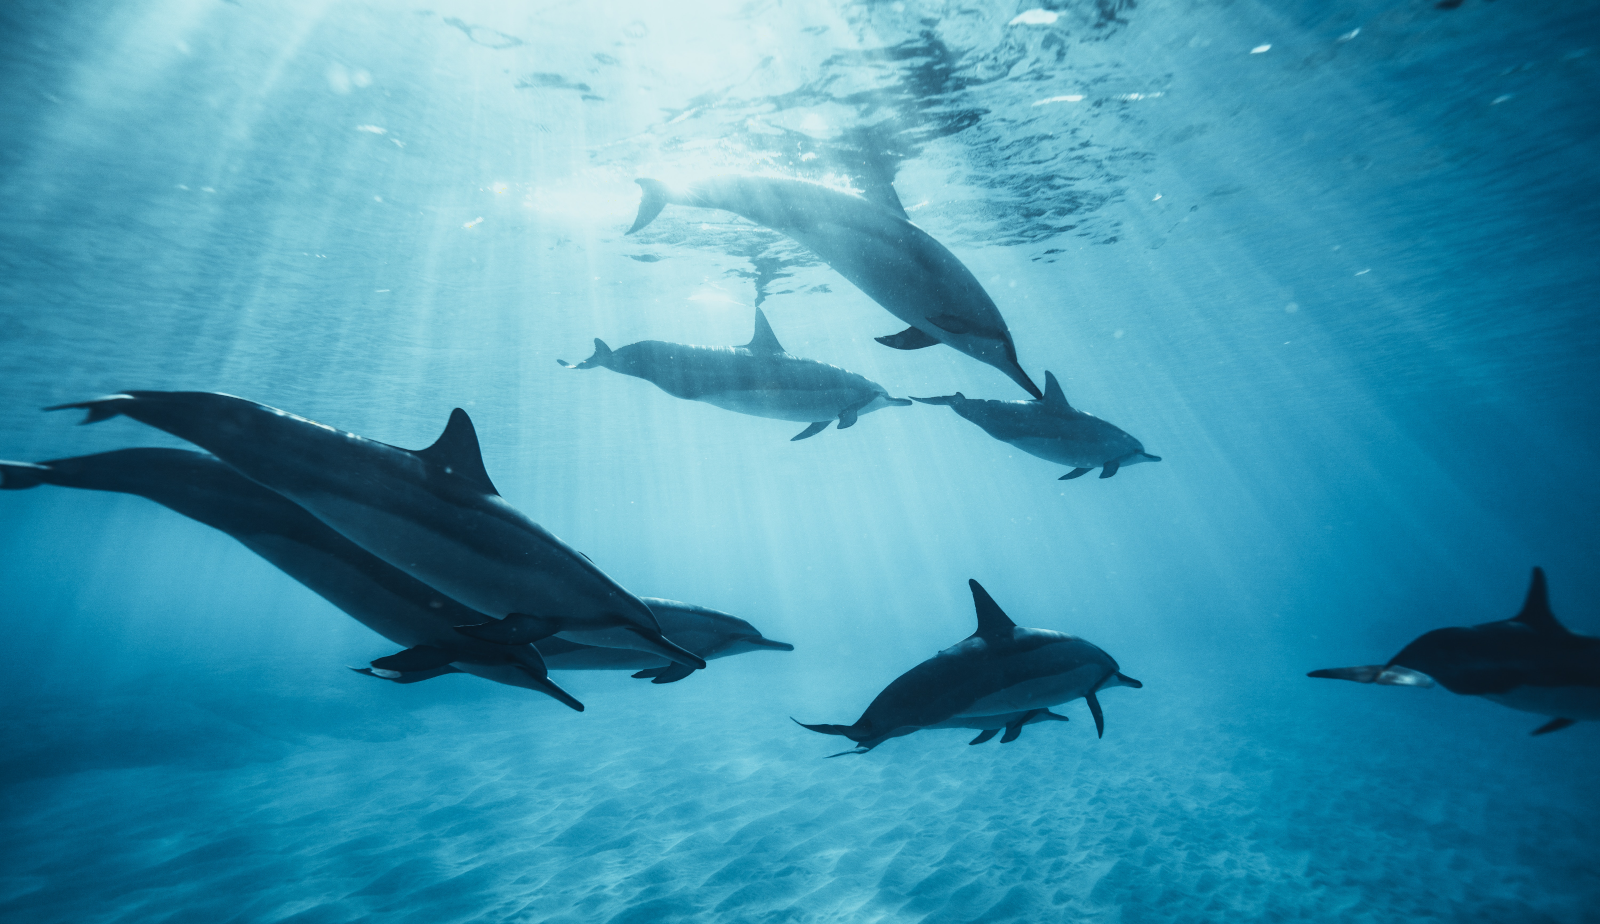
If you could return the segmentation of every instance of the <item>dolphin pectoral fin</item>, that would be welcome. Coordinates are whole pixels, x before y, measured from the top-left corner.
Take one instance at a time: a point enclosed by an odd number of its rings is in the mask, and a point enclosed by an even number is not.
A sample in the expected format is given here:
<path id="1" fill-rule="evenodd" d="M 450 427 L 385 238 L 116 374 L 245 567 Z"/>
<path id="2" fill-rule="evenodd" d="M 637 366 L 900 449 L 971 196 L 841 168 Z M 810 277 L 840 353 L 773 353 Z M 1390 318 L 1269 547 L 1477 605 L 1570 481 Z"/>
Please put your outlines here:
<path id="1" fill-rule="evenodd" d="M 968 742 L 969 746 L 981 744 L 986 742 L 993 738 L 999 731 L 998 729 L 985 729 L 978 734 L 975 738 Z"/>
<path id="2" fill-rule="evenodd" d="M 829 420 L 811 423 L 807 428 L 797 435 L 791 438 L 791 441 L 797 441 L 811 437 L 825 430 L 833 421 Z"/>
<path id="3" fill-rule="evenodd" d="M 416 646 L 395 654 L 373 660 L 369 663 L 373 669 L 393 672 L 408 673 L 432 670 L 449 664 L 454 656 L 445 650 L 429 646 Z"/>
<path id="4" fill-rule="evenodd" d="M 1103 479 L 1112 477 L 1119 471 L 1121 460 L 1114 460 L 1104 463 L 1099 477 Z"/>
<path id="5" fill-rule="evenodd" d="M 683 679 L 695 672 L 694 668 L 675 663 L 659 670 L 652 680 L 652 684 L 661 684 L 672 683 Z"/>
<path id="6" fill-rule="evenodd" d="M 646 679 L 655 678 L 668 668 L 658 667 L 641 670 L 630 675 L 632 679 Z"/>
<path id="7" fill-rule="evenodd" d="M 1104 723 L 1103 712 L 1094 691 L 1090 691 L 1085 697 L 1096 725 L 1097 733 L 1097 738 L 1103 738 Z"/>
<path id="8" fill-rule="evenodd" d="M 414 683 L 453 673 L 462 673 L 459 669 L 450 664 L 426 670 L 405 672 L 384 669 L 364 668 L 349 668 L 354 672 L 402 684 Z"/>
<path id="9" fill-rule="evenodd" d="M 873 395 L 866 399 L 851 405 L 843 409 L 838 416 L 838 429 L 845 429 L 854 425 L 857 421 L 860 410 L 865 407 L 879 396 Z"/>
<path id="10" fill-rule="evenodd" d="M 1082 467 L 1077 467 L 1057 480 L 1069 480 L 1081 477 L 1091 471 L 1091 468 Z"/>
<path id="11" fill-rule="evenodd" d="M 938 339 L 915 327 L 910 327 L 899 333 L 875 338 L 877 342 L 894 349 L 908 351 L 922 349 L 940 344 Z"/>
<path id="12" fill-rule="evenodd" d="M 707 666 L 704 659 L 674 643 L 658 632 L 653 633 L 636 626 L 626 627 L 637 637 L 648 643 L 650 647 L 642 649 L 666 658 L 674 663 L 696 669 L 703 669 Z"/>
<path id="13" fill-rule="evenodd" d="M 1019 737 L 1023 728 L 1038 710 L 1030 710 L 1017 719 L 1005 725 L 1005 733 L 1001 740 L 1001 744 L 1005 744 L 1015 740 Z"/>
<path id="14" fill-rule="evenodd" d="M 122 402 L 129 402 L 137 400 L 134 396 L 126 394 L 112 394 L 88 401 L 69 403 L 45 407 L 44 411 L 53 411 L 67 409 L 85 409 L 87 413 L 79 425 L 85 425 L 100 422 L 122 414 L 125 406 Z"/>
<path id="15" fill-rule="evenodd" d="M 520 669 L 527 674 L 536 689 L 576 711 L 581 712 L 585 711 L 585 705 L 547 677 L 536 673 L 526 665 L 517 664 Z"/>
<path id="16" fill-rule="evenodd" d="M 1575 720 L 1567 718 L 1556 718 L 1533 731 L 1531 735 L 1536 736 L 1546 734 L 1552 732 L 1561 730 L 1575 724 Z"/>
<path id="17" fill-rule="evenodd" d="M 654 179 L 641 178 L 634 181 L 642 188 L 642 198 L 635 222 L 626 233 L 632 235 L 652 222 L 668 203 L 669 199 L 666 185 Z"/>
<path id="18" fill-rule="evenodd" d="M 35 487 L 46 482 L 46 476 L 51 470 L 49 466 L 23 462 L 12 462 L 0 461 L 0 490 L 20 490 Z"/>
<path id="19" fill-rule="evenodd" d="M 492 620 L 479 624 L 455 626 L 456 631 L 466 636 L 500 644 L 517 645 L 535 642 L 556 634 L 560 627 L 556 621 L 519 613 L 511 613 L 501 620 Z"/>

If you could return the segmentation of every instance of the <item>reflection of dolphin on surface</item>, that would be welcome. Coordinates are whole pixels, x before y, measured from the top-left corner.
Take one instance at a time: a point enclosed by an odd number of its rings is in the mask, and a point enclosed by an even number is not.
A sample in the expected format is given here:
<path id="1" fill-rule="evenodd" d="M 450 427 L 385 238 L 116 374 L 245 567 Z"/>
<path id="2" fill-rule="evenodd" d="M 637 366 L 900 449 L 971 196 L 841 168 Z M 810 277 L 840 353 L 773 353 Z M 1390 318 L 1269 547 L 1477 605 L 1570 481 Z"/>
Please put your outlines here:
<path id="1" fill-rule="evenodd" d="M 1101 478 L 1113 477 L 1122 466 L 1161 459 L 1145 452 L 1141 443 L 1121 429 L 1099 418 L 1072 408 L 1054 375 L 1047 371 L 1044 397 L 1034 401 L 1005 401 L 967 398 L 959 392 L 950 396 L 913 399 L 925 404 L 950 406 L 961 416 L 978 425 L 993 437 L 1038 457 L 1075 468 L 1058 480 L 1075 479 L 1098 467 L 1102 469 Z"/>
<path id="2" fill-rule="evenodd" d="M 965 716 L 953 718 L 926 727 L 932 729 L 961 728 L 982 730 L 968 745 L 982 744 L 993 738 L 1002 728 L 1006 731 L 1001 740 L 1002 745 L 1016 739 L 1026 725 L 1050 721 L 1069 722 L 1068 717 L 1057 714 L 1047 709 L 1034 709 L 1029 711 L 993 716 Z"/>
<path id="3" fill-rule="evenodd" d="M 866 752 L 889 739 L 932 727 L 974 727 L 950 720 L 973 717 L 987 723 L 1003 717 L 1011 721 L 975 728 L 1007 727 L 1007 741 L 1029 720 L 1048 720 L 1031 712 L 1084 697 L 1096 722 L 1097 733 L 1103 735 L 1104 720 L 1096 691 L 1117 686 L 1143 687 L 1141 683 L 1120 673 L 1116 661 L 1101 649 L 1082 639 L 1050 630 L 1017 627 L 978 583 L 970 580 L 979 625 L 975 634 L 909 670 L 883 690 L 854 725 L 802 724 L 806 729 L 851 738 L 859 747 L 836 755 Z M 988 739 L 980 735 L 974 744 Z"/>
<path id="4" fill-rule="evenodd" d="M 1559 624 L 1550 608 L 1544 572 L 1536 566 L 1522 611 L 1511 619 L 1465 627 L 1442 628 L 1423 634 L 1385 664 L 1311 671 L 1307 676 L 1386 685 L 1430 687 L 1436 682 L 1455 694 L 1480 696 L 1510 708 L 1553 718 L 1531 734 L 1538 735 L 1563 729 L 1580 720 L 1600 720 L 1600 638 L 1574 633 Z"/>
<path id="5" fill-rule="evenodd" d="M 501 499 L 484 468 L 474 428 L 465 412 L 457 408 L 440 438 L 428 448 L 410 452 L 237 397 L 217 393 L 137 391 L 52 408 L 84 408 L 87 424 L 123 414 L 203 447 L 252 480 L 283 495 L 382 560 L 476 611 L 504 619 L 460 630 L 491 642 L 532 643 L 556 635 L 582 644 L 640 649 L 698 669 L 706 662 L 664 638 L 650 609 L 579 553 Z"/>
<path id="6" fill-rule="evenodd" d="M 793 441 L 814 436 L 837 418 L 839 430 L 853 426 L 860 415 L 891 405 L 908 406 L 912 401 L 889 396 L 884 388 L 855 373 L 817 361 L 789 355 L 781 346 L 763 312 L 757 308 L 753 340 L 741 347 L 696 346 L 658 341 L 642 341 L 613 350 L 596 338 L 594 355 L 575 366 L 558 359 L 559 364 L 574 369 L 601 367 L 650 381 L 671 395 L 755 416 L 810 423 Z"/>
<path id="7" fill-rule="evenodd" d="M 724 176 L 704 180 L 679 190 L 652 179 L 637 179 L 643 191 L 639 214 L 628 234 L 647 226 L 668 203 L 730 211 L 780 232 L 803 244 L 910 328 L 877 340 L 896 349 L 915 350 L 943 343 L 1000 370 L 1035 397 L 1042 395 L 1020 366 L 1009 330 L 997 307 L 971 272 L 945 247 L 909 221 L 897 201 L 880 204 L 854 193 L 803 180 L 757 176 Z"/>

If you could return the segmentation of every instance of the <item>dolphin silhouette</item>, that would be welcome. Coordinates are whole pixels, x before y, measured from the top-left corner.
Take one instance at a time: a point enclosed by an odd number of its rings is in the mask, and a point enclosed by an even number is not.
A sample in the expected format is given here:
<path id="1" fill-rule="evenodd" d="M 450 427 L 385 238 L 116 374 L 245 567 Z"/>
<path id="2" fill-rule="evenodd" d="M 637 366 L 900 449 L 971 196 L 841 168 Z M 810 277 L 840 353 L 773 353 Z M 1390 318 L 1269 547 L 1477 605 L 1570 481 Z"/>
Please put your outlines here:
<path id="1" fill-rule="evenodd" d="M 695 669 L 705 668 L 705 660 L 666 640 L 649 608 L 579 553 L 504 501 L 488 478 L 470 417 L 457 407 L 440 439 L 426 449 L 411 451 L 374 441 L 231 395 L 200 392 L 131 391 L 47 409 L 85 408 L 85 424 L 125 415 L 201 446 L 252 480 L 284 496 L 382 560 L 478 612 L 502 619 L 457 630 L 488 641 L 517 645 L 557 635 L 582 644 L 643 650 Z"/>
<path id="2" fill-rule="evenodd" d="M 763 312 L 756 308 L 754 337 L 743 347 L 696 346 L 658 341 L 642 341 L 613 350 L 597 337 L 593 356 L 576 365 L 557 360 L 564 368 L 581 369 L 601 367 L 650 381 L 671 395 L 755 416 L 811 423 L 791 440 L 800 440 L 818 434 L 837 418 L 839 430 L 853 426 L 860 415 L 892 405 L 910 406 L 911 400 L 891 397 L 883 387 L 859 375 L 819 361 L 792 356 L 781 346 Z"/>
<path id="3" fill-rule="evenodd" d="M 931 727 L 973 727 L 960 724 L 941 725 L 954 719 L 976 717 L 988 723 L 1003 715 L 1010 720 L 996 727 L 1008 727 L 1020 715 L 1084 697 L 1096 722 L 1097 734 L 1103 736 L 1103 713 L 1096 694 L 1099 690 L 1117 686 L 1143 687 L 1141 682 L 1120 673 L 1117 662 L 1098 647 L 1082 639 L 1052 630 L 1017 627 L 976 580 L 969 580 L 977 614 L 978 630 L 965 640 L 942 651 L 903 674 L 881 692 L 854 725 L 800 724 L 809 730 L 851 738 L 859 747 L 830 756 L 868 752 L 886 740 Z"/>
<path id="4" fill-rule="evenodd" d="M 1535 567 L 1522 610 L 1510 619 L 1471 626 L 1434 629 L 1411 642 L 1385 664 L 1316 670 L 1306 676 L 1384 685 L 1432 687 L 1436 682 L 1455 694 L 1478 696 L 1520 711 L 1553 718 L 1532 732 L 1535 736 L 1563 729 L 1580 720 L 1600 720 L 1600 638 L 1571 632 L 1557 621 L 1550 607 L 1543 569 Z"/>
<path id="5" fill-rule="evenodd" d="M 1045 396 L 1035 401 L 1005 401 L 967 398 L 959 392 L 949 396 L 912 399 L 923 404 L 948 406 L 995 438 L 1041 458 L 1075 468 L 1058 480 L 1075 479 L 1098 467 L 1102 478 L 1113 477 L 1121 467 L 1147 461 L 1161 461 L 1160 457 L 1146 453 L 1139 441 L 1119 428 L 1095 416 L 1072 408 L 1054 375 L 1047 371 Z"/>
<path id="6" fill-rule="evenodd" d="M 1000 370 L 1036 398 L 1042 395 L 1019 365 L 1013 339 L 997 307 L 971 272 L 945 247 L 909 221 L 896 200 L 880 204 L 857 194 L 807 181 L 775 177 L 732 175 L 711 178 L 678 190 L 647 177 L 636 180 L 643 190 L 640 209 L 629 234 L 648 226 L 667 204 L 727 210 L 787 235 L 808 248 L 910 328 L 876 340 L 895 349 L 915 350 L 943 343 Z"/>
<path id="7" fill-rule="evenodd" d="M 980 734 L 970 741 L 968 745 L 977 745 L 987 742 L 1004 728 L 1005 734 L 1001 739 L 1002 744 L 1009 743 L 1017 738 L 1024 726 L 1049 721 L 1069 722 L 1068 717 L 1057 714 L 1047 709 L 1035 709 L 995 716 L 961 716 L 927 726 L 931 729 L 962 728 L 980 730 Z"/>
<path id="8" fill-rule="evenodd" d="M 707 607 L 654 597 L 641 597 L 655 615 L 664 633 L 681 646 L 708 661 L 760 650 L 793 651 L 794 645 L 764 637 L 758 629 L 744 619 Z M 633 670 L 635 678 L 648 679 L 657 684 L 671 683 L 689 676 L 693 670 L 659 656 L 638 650 L 584 646 L 557 638 L 539 643 L 551 670 Z"/>

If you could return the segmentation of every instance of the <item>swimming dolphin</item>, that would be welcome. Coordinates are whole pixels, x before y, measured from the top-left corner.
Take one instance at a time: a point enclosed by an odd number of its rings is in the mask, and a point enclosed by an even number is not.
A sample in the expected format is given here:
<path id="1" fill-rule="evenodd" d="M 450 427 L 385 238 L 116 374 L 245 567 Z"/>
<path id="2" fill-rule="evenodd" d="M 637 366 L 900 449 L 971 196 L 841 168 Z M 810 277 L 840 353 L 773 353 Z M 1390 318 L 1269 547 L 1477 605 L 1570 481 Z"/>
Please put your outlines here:
<path id="1" fill-rule="evenodd" d="M 1534 736 L 1564 729 L 1579 720 L 1600 720 L 1600 638 L 1570 632 L 1557 621 L 1550 607 L 1543 569 L 1535 567 L 1522 611 L 1511 619 L 1472 626 L 1437 629 L 1420 636 L 1385 664 L 1310 671 L 1309 677 L 1341 679 L 1370 684 L 1430 687 L 1436 682 L 1455 694 L 1480 696 L 1513 709 L 1553 718 L 1532 732 Z"/>
<path id="2" fill-rule="evenodd" d="M 1012 713 L 996 716 L 961 716 L 927 726 L 932 729 L 958 728 L 979 729 L 981 733 L 967 743 L 972 746 L 985 743 L 996 735 L 1003 728 L 1006 734 L 1001 738 L 1002 745 L 1016 739 L 1024 726 L 1047 721 L 1069 722 L 1069 718 L 1044 709 L 1035 709 L 1024 712 Z"/>
<path id="3" fill-rule="evenodd" d="M 855 193 L 797 179 L 736 175 L 711 178 L 677 190 L 653 179 L 636 179 L 643 191 L 640 209 L 629 234 L 648 226 L 667 204 L 719 209 L 732 212 L 791 237 L 808 248 L 909 327 L 898 334 L 875 339 L 895 349 L 915 350 L 943 343 L 1000 370 L 1036 398 L 1042 395 L 1019 365 L 1013 340 L 1000 311 L 971 272 L 946 248 L 908 220 L 897 199 L 878 203 Z"/>
<path id="4" fill-rule="evenodd" d="M 505 618 L 458 630 L 488 641 L 522 645 L 556 635 L 581 644 L 644 650 L 692 668 L 705 668 L 705 660 L 666 640 L 649 608 L 580 554 L 504 501 L 488 478 L 471 421 L 463 410 L 455 409 L 443 434 L 427 449 L 411 451 L 374 441 L 234 396 L 200 392 L 133 391 L 47 409 L 83 408 L 88 424 L 123 414 L 201 446 L 258 484 L 278 492 L 380 559 L 478 612 Z"/>
<path id="5" fill-rule="evenodd" d="M 642 341 L 613 350 L 597 337 L 593 356 L 577 365 L 558 360 L 563 367 L 575 369 L 602 367 L 650 381 L 671 395 L 754 416 L 811 423 L 791 441 L 815 436 L 836 419 L 840 430 L 854 425 L 860 415 L 891 405 L 910 406 L 911 400 L 891 397 L 884 388 L 859 375 L 819 361 L 792 356 L 781 346 L 763 312 L 756 308 L 754 337 L 743 347 L 696 346 L 658 341 Z"/>
<path id="6" fill-rule="evenodd" d="M 584 706 L 546 677 L 546 664 L 530 645 L 502 645 L 461 635 L 453 626 L 482 622 L 484 617 L 376 558 L 285 498 L 245 478 L 213 456 L 187 450 L 143 447 L 36 463 L 0 462 L 0 489 L 19 490 L 45 484 L 139 495 L 227 534 L 368 627 L 407 650 L 376 661 L 362 672 L 408 682 L 437 675 L 443 665 L 510 685 L 539 690 L 581 712 Z"/>
<path id="7" fill-rule="evenodd" d="M 972 636 L 914 667 L 884 688 L 854 725 L 800 724 L 809 730 L 851 738 L 859 747 L 830 756 L 867 752 L 887 740 L 944 723 L 962 717 L 992 718 L 1042 709 L 1084 697 L 1095 720 L 1098 735 L 1103 736 L 1104 717 L 1095 692 L 1115 686 L 1143 687 L 1141 682 L 1120 673 L 1117 662 L 1101 649 L 1082 639 L 1051 630 L 1017 627 L 975 579 L 969 581 L 977 613 L 978 629 Z"/>
<path id="8" fill-rule="evenodd" d="M 1110 423 L 1071 407 L 1055 377 L 1047 370 L 1045 395 L 1036 401 L 1004 401 L 967 398 L 959 392 L 950 396 L 912 399 L 925 404 L 950 406 L 961 416 L 978 425 L 993 437 L 1033 455 L 1075 468 L 1058 480 L 1076 479 L 1097 467 L 1101 468 L 1101 478 L 1113 477 L 1121 467 L 1147 461 L 1161 461 L 1160 457 L 1146 453 L 1138 440 Z"/>
<path id="9" fill-rule="evenodd" d="M 664 633 L 686 649 L 708 661 L 760 650 L 793 651 L 794 645 L 764 637 L 760 631 L 743 619 L 707 607 L 654 597 L 641 597 L 655 615 Z M 693 672 L 690 668 L 649 653 L 636 650 L 585 646 L 559 639 L 550 639 L 538 643 L 551 670 L 634 670 L 633 677 L 663 684 L 683 679 Z"/>

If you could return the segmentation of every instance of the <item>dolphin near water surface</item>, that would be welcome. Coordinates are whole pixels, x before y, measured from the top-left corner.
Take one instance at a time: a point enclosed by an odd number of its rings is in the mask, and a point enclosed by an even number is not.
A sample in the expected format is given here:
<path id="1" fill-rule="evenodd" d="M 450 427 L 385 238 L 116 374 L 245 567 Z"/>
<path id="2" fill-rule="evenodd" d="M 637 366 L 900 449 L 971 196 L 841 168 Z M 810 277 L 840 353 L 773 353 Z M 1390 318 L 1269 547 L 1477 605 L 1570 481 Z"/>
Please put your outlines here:
<path id="1" fill-rule="evenodd" d="M 1385 664 L 1316 670 L 1309 677 L 1349 680 L 1369 684 L 1430 687 L 1436 682 L 1455 694 L 1479 696 L 1516 710 L 1552 718 L 1531 733 L 1539 735 L 1563 729 L 1580 720 L 1600 720 L 1600 638 L 1571 632 L 1557 621 L 1550 607 L 1544 571 L 1535 567 L 1522 611 L 1510 619 L 1471 626 L 1434 629 L 1411 642 Z"/>
<path id="2" fill-rule="evenodd" d="M 1019 365 L 1011 334 L 996 305 L 970 271 L 949 250 L 909 220 L 897 201 L 880 203 L 855 193 L 808 181 L 776 177 L 733 175 L 710 178 L 678 190 L 652 178 L 637 179 L 643 191 L 639 213 L 628 234 L 648 226 L 667 204 L 726 210 L 782 233 L 804 245 L 909 327 L 897 334 L 876 338 L 879 342 L 897 349 L 916 350 L 942 343 L 1000 370 L 1036 398 L 1042 394 Z"/>
<path id="3" fill-rule="evenodd" d="M 437 442 L 414 452 L 371 440 L 235 396 L 202 392 L 132 391 L 49 409 L 84 408 L 88 424 L 123 414 L 202 447 L 256 483 L 279 493 L 378 558 L 471 609 L 501 619 L 457 630 L 494 643 L 523 644 L 557 635 L 581 644 L 642 650 L 694 669 L 705 668 L 705 660 L 666 639 L 649 607 L 601 571 L 593 562 L 505 502 L 488 479 L 470 417 L 458 407 Z"/>
<path id="4" fill-rule="evenodd" d="M 1012 401 L 969 399 L 959 392 L 949 396 L 912 399 L 924 404 L 949 406 L 961 416 L 976 424 L 993 437 L 1038 457 L 1075 468 L 1058 480 L 1075 479 L 1096 468 L 1101 468 L 1100 478 L 1112 478 L 1123 466 L 1162 459 L 1146 452 L 1139 441 L 1111 423 L 1071 407 L 1055 377 L 1047 370 L 1045 396 L 1035 401 Z"/>
<path id="5" fill-rule="evenodd" d="M 582 369 L 601 367 L 650 381 L 671 395 L 754 416 L 808 422 L 809 426 L 791 440 L 813 437 L 836 419 L 840 430 L 854 425 L 860 415 L 889 406 L 910 406 L 911 400 L 891 397 L 883 387 L 859 375 L 831 365 L 787 354 L 777 339 L 763 312 L 756 308 L 754 336 L 748 344 L 738 347 L 697 346 L 657 341 L 642 341 L 613 350 L 596 338 L 594 355 L 577 365 L 558 360 L 565 368 Z"/>
<path id="6" fill-rule="evenodd" d="M 1082 639 L 1052 630 L 1017 627 L 976 580 L 970 580 L 979 625 L 973 635 L 909 670 L 883 690 L 854 725 L 800 724 L 809 730 L 851 738 L 859 747 L 830 756 L 868 752 L 885 741 L 926 728 L 949 727 L 1007 728 L 1007 741 L 1027 722 L 1049 720 L 1033 713 L 1079 698 L 1086 699 L 1100 736 L 1105 725 L 1097 691 L 1117 686 L 1143 687 L 1143 683 L 1120 673 L 1118 663 L 1100 648 Z M 973 718 L 985 723 L 974 726 L 955 720 Z M 1008 721 L 991 724 L 1002 716 Z M 988 739 L 981 735 L 973 743 Z"/>

